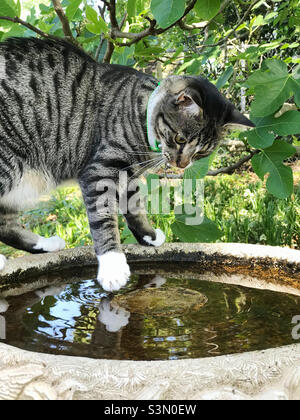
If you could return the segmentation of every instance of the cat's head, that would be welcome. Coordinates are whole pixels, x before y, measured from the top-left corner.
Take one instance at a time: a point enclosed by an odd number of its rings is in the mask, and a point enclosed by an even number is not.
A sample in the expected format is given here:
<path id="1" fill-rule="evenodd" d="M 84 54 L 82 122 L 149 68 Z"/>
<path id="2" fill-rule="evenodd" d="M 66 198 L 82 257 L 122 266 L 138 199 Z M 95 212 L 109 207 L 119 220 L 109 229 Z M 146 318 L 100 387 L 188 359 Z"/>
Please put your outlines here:
<path id="1" fill-rule="evenodd" d="M 162 151 L 171 165 L 184 168 L 193 162 L 209 155 L 215 150 L 225 129 L 235 126 L 244 127 L 256 127 L 253 123 L 236 109 L 232 103 L 222 96 L 215 86 L 202 77 L 178 76 L 173 76 L 164 80 L 152 96 L 150 108 L 149 135 L 157 140 L 161 145 Z"/>

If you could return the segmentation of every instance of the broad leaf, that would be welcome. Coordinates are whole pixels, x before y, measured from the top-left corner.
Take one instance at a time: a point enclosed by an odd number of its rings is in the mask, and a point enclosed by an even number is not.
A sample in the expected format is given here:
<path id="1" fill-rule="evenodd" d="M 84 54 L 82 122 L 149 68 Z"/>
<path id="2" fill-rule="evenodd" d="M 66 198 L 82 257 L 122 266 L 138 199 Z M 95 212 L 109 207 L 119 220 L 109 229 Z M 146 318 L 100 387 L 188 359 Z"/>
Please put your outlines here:
<path id="1" fill-rule="evenodd" d="M 220 9 L 221 4 L 221 0 L 197 0 L 195 7 L 195 11 L 196 11 L 198 17 L 203 20 L 209 20 L 213 18 L 218 12 Z"/>
<path id="2" fill-rule="evenodd" d="M 252 147 L 257 148 L 264 149 L 270 147 L 274 142 L 275 138 L 275 134 L 282 136 L 293 135 L 300 133 L 300 113 L 297 111 L 291 111 L 284 113 L 281 117 L 277 118 L 271 116 L 263 118 L 253 118 L 254 123 L 258 126 L 255 129 L 243 134 L 242 132 L 241 137 L 247 137 L 249 143 Z"/>
<path id="3" fill-rule="evenodd" d="M 183 16 L 185 9 L 185 0 L 151 0 L 151 11 L 154 17 L 158 23 L 160 27 L 164 29 L 173 24 Z"/>
<path id="4" fill-rule="evenodd" d="M 203 158 L 193 163 L 193 165 L 189 168 L 185 170 L 184 175 L 184 179 L 201 179 L 205 177 L 216 155 L 217 151 L 216 149 L 211 155 L 205 158 Z"/>
<path id="5" fill-rule="evenodd" d="M 272 147 L 263 150 L 260 154 L 253 157 L 252 160 L 253 169 L 262 181 L 266 175 L 269 174 L 266 185 L 269 192 L 281 199 L 289 197 L 293 192 L 293 176 L 292 169 L 283 164 L 284 160 L 294 155 L 296 151 L 294 147 L 284 141 L 276 140 Z"/>
<path id="6" fill-rule="evenodd" d="M 257 71 L 251 76 L 249 78 L 247 82 L 250 87 L 253 88 L 255 95 L 255 99 L 250 110 L 254 116 L 261 117 L 273 114 L 281 107 L 286 100 L 292 96 L 295 88 L 295 82 L 291 75 L 288 73 L 287 66 L 284 62 L 277 60 L 268 60 L 264 62 L 266 72 L 262 69 Z"/>
<path id="7" fill-rule="evenodd" d="M 17 8 L 13 0 L 1 0 L 0 5 L 0 15 L 2 16 L 15 17 L 17 13 Z"/>
<path id="8" fill-rule="evenodd" d="M 1 16 L 14 17 L 18 15 L 18 11 L 16 6 L 13 0 L 1 0 L 0 3 L 0 14 Z M 11 22 L 3 20 L 0 20 L 0 27 L 4 27 L 7 28 L 12 26 L 15 25 Z"/>
<path id="9" fill-rule="evenodd" d="M 102 17 L 98 16 L 98 18 L 97 22 L 89 23 L 85 27 L 89 30 L 88 31 L 94 34 L 100 35 L 102 33 L 107 33 L 108 29 L 108 28 Z"/>
<path id="10" fill-rule="evenodd" d="M 98 15 L 97 11 L 90 6 L 87 6 L 86 9 L 86 16 L 88 20 L 96 24 L 98 23 Z"/>
<path id="11" fill-rule="evenodd" d="M 13 25 L 9 30 L 9 31 L 4 33 L 1 39 L 2 43 L 5 39 L 12 37 L 23 37 L 25 33 L 26 29 L 23 26 L 19 25 Z"/>
<path id="12" fill-rule="evenodd" d="M 82 2 L 82 0 L 70 0 L 70 3 L 66 10 L 66 15 L 69 20 L 72 21 L 79 7 Z"/>
<path id="13" fill-rule="evenodd" d="M 195 162 L 193 164 L 190 168 L 186 169 L 184 173 L 184 178 L 187 179 L 201 179 L 205 177 L 209 169 L 210 163 L 210 157 L 206 157 Z"/>
<path id="14" fill-rule="evenodd" d="M 171 226 L 172 231 L 174 235 L 178 237 L 182 242 L 214 242 L 220 238 L 222 234 L 218 228 L 215 223 L 206 217 L 204 217 L 203 223 L 199 225 L 186 225 L 186 218 L 192 216 L 183 215 L 176 216 L 176 220 Z"/>

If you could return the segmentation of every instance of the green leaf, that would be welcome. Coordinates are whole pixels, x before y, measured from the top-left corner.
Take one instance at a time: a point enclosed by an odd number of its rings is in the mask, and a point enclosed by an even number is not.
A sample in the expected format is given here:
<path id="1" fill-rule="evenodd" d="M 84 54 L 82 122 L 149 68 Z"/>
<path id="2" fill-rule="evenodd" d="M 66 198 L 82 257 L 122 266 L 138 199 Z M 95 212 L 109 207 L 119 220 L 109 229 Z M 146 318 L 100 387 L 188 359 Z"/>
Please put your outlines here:
<path id="1" fill-rule="evenodd" d="M 217 14 L 220 9 L 221 4 L 221 0 L 197 0 L 195 7 L 195 10 L 199 18 L 203 20 L 210 20 Z"/>
<path id="2" fill-rule="evenodd" d="M 0 14 L 1 16 L 14 17 L 18 15 L 16 6 L 13 0 L 1 0 L 0 3 Z M 8 28 L 13 26 L 14 24 L 11 22 L 3 20 L 0 20 L 0 27 Z"/>
<path id="3" fill-rule="evenodd" d="M 250 131 L 246 133 L 241 133 L 240 138 L 246 137 L 249 144 L 254 148 L 264 149 L 269 147 L 273 145 L 275 139 L 275 135 L 267 130 L 257 128 L 255 129 Z"/>
<path id="4" fill-rule="evenodd" d="M 38 25 L 39 29 L 46 33 L 49 33 L 52 28 L 55 25 L 53 24 L 48 24 L 41 20 L 38 23 Z"/>
<path id="5" fill-rule="evenodd" d="M 269 174 L 266 185 L 269 192 L 275 196 L 282 199 L 287 198 L 293 193 L 293 173 L 291 168 L 284 165 L 282 161 L 294 155 L 296 151 L 294 147 L 284 141 L 276 140 L 272 147 L 263 150 L 259 155 L 253 156 L 252 161 L 253 169 L 260 179 L 264 180 L 265 175 Z"/>
<path id="6" fill-rule="evenodd" d="M 234 70 L 233 66 L 229 66 L 222 74 L 216 83 L 216 87 L 219 89 L 223 88 L 228 81 L 232 76 L 234 74 Z"/>
<path id="7" fill-rule="evenodd" d="M 185 0 L 151 0 L 151 11 L 154 17 L 160 26 L 160 27 L 164 29 L 168 27 L 173 24 L 183 16 L 185 9 Z"/>
<path id="8" fill-rule="evenodd" d="M 21 15 L 21 1 L 19 0 L 17 0 L 16 9 L 16 14 L 19 18 Z"/>
<path id="9" fill-rule="evenodd" d="M 178 70 L 177 69 L 177 74 L 179 74 L 186 70 L 187 68 L 191 66 L 195 63 L 197 59 L 195 58 L 193 58 L 193 59 L 186 62 L 182 64 Z"/>
<path id="10" fill-rule="evenodd" d="M 129 61 L 132 57 L 134 53 L 135 47 L 133 44 L 131 47 L 121 47 L 115 48 L 113 59 L 113 63 L 115 64 L 124 65 L 124 66 L 128 65 L 128 59 Z"/>
<path id="11" fill-rule="evenodd" d="M 201 179 L 205 177 L 209 169 L 210 163 L 210 157 L 206 157 L 195 162 L 193 164 L 190 168 L 186 169 L 184 173 L 184 178 L 187 179 Z"/>
<path id="12" fill-rule="evenodd" d="M 250 28 L 252 28 L 265 25 L 266 23 L 267 25 L 267 23 L 262 15 L 259 15 L 255 17 L 252 21 L 250 25 Z"/>
<path id="13" fill-rule="evenodd" d="M 86 8 L 86 16 L 88 20 L 96 24 L 98 23 L 98 14 L 95 9 L 88 5 Z"/>
<path id="14" fill-rule="evenodd" d="M 44 4 L 39 4 L 39 8 L 42 15 L 45 15 L 50 13 L 50 11 L 54 10 L 53 7 L 49 6 L 47 6 Z"/>
<path id="15" fill-rule="evenodd" d="M 217 151 L 216 149 L 210 156 L 203 158 L 199 160 L 195 161 L 191 167 L 185 170 L 184 175 L 184 179 L 201 179 L 205 177 L 216 155 Z"/>
<path id="16" fill-rule="evenodd" d="M 98 17 L 98 21 L 95 23 L 88 23 L 86 26 L 89 32 L 100 35 L 102 32 L 107 34 L 108 28 L 106 24 L 103 19 L 99 16 Z"/>
<path id="17" fill-rule="evenodd" d="M 257 148 L 264 149 L 270 147 L 273 143 L 275 139 L 275 133 L 278 135 L 283 136 L 299 134 L 300 132 L 300 113 L 297 111 L 291 111 L 284 113 L 281 117 L 277 118 L 271 116 L 259 119 L 257 118 L 253 118 L 254 123 L 258 126 L 256 128 L 246 133 L 242 133 L 240 137 L 246 137 L 249 143 L 252 147 Z"/>
<path id="18" fill-rule="evenodd" d="M 0 15 L 2 16 L 15 17 L 17 13 L 17 9 L 15 4 L 13 0 L 1 0 L 0 5 Z"/>
<path id="19" fill-rule="evenodd" d="M 182 242 L 214 242 L 221 237 L 221 233 L 216 224 L 205 216 L 202 224 L 198 225 L 186 225 L 186 218 L 192 216 L 184 215 L 177 215 L 175 222 L 171 225 L 171 229 L 174 235 L 178 237 Z"/>
<path id="20" fill-rule="evenodd" d="M 284 62 L 277 60 L 268 60 L 264 62 L 266 70 L 262 69 L 257 71 L 251 76 L 249 78 L 247 82 L 250 87 L 254 90 L 255 95 L 255 99 L 250 110 L 254 116 L 261 117 L 273 114 L 282 106 L 285 101 L 293 95 L 294 86 L 294 82 L 291 75 L 288 73 L 287 66 Z"/>
<path id="21" fill-rule="evenodd" d="M 14 4 L 13 0 L 1 0 L 0 5 L 0 16 L 4 16 L 13 17 L 17 16 L 17 11 L 15 3 Z M 14 26 L 13 22 L 10 22 L 6 20 L 0 20 L 0 27 L 7 28 Z"/>
<path id="22" fill-rule="evenodd" d="M 3 41 L 8 38 L 13 37 L 23 37 L 25 33 L 26 29 L 23 27 L 19 25 L 13 25 L 9 30 L 9 31 L 4 33 L 1 39 L 1 41 Z"/>
<path id="23" fill-rule="evenodd" d="M 136 0 L 128 0 L 127 5 L 127 9 L 128 17 L 131 18 L 135 17 L 137 13 Z"/>
<path id="24" fill-rule="evenodd" d="M 70 0 L 70 5 L 67 7 L 66 11 L 66 15 L 69 20 L 72 21 L 79 7 L 82 2 L 82 0 Z"/>

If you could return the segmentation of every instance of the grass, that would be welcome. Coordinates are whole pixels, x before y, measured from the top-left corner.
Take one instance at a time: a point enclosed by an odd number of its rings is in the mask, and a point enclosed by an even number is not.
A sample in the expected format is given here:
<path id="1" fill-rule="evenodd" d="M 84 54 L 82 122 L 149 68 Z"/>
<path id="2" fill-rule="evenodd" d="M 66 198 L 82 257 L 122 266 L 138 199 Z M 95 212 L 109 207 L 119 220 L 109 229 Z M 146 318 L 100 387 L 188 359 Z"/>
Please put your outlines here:
<path id="1" fill-rule="evenodd" d="M 294 193 L 290 199 L 282 200 L 277 199 L 267 192 L 263 183 L 252 174 L 243 174 L 242 176 L 236 175 L 224 175 L 214 178 L 207 178 L 205 182 L 205 208 L 207 217 L 216 222 L 223 235 L 220 242 L 234 242 L 286 246 L 293 248 L 300 249 L 300 184 L 296 185 Z M 92 244 L 87 217 L 79 188 L 75 186 L 57 189 L 49 201 L 42 201 L 38 209 L 21 213 L 21 221 L 25 227 L 40 235 L 47 237 L 58 235 L 66 241 L 68 248 Z M 150 217 L 155 227 L 160 227 L 167 235 L 167 242 L 175 242 L 179 240 L 174 236 L 170 227 L 175 217 L 171 215 L 159 215 Z M 127 243 L 133 242 L 132 236 L 124 222 L 120 219 L 120 226 L 122 242 Z M 0 245 L 0 253 L 10 257 L 16 257 L 26 254 L 1 244 Z"/>

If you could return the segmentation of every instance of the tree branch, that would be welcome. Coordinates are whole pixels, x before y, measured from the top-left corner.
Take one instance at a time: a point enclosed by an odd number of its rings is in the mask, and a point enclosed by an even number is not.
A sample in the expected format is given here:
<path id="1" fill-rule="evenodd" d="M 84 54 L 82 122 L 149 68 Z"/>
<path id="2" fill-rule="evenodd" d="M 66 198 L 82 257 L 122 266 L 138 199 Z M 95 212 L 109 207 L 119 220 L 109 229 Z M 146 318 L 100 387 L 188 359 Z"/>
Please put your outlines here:
<path id="1" fill-rule="evenodd" d="M 206 174 L 209 176 L 216 176 L 220 174 L 232 174 L 238 169 L 245 163 L 249 161 L 255 155 L 261 152 L 261 151 L 257 149 L 253 151 L 249 154 L 250 155 L 244 157 L 237 162 L 236 164 L 226 167 L 218 169 L 214 171 L 210 171 Z"/>
<path id="2" fill-rule="evenodd" d="M 187 6 L 182 17 L 175 22 L 171 25 L 168 27 L 164 29 L 159 29 L 155 31 L 155 35 L 159 35 L 167 31 L 175 26 L 179 23 L 192 11 L 196 4 L 197 0 L 191 0 L 190 4 Z"/>
<path id="3" fill-rule="evenodd" d="M 203 29 L 210 25 L 218 15 L 220 15 L 232 1 L 230 0 L 225 0 L 222 4 L 217 14 L 212 18 L 208 21 L 198 22 L 200 23 L 195 23 L 191 25 L 186 24 L 182 19 L 179 23 L 180 28 L 184 30 L 188 30 L 190 31 L 196 29 Z"/>
<path id="4" fill-rule="evenodd" d="M 112 24 L 112 28 L 111 32 L 113 39 L 118 38 L 122 38 L 129 39 L 132 41 L 122 43 L 118 42 L 115 42 L 116 45 L 122 47 L 128 47 L 138 42 L 142 39 L 150 35 L 159 35 L 167 31 L 180 23 L 191 11 L 194 7 L 197 1 L 198 0 L 192 0 L 186 8 L 182 17 L 172 24 L 166 28 L 156 28 L 156 24 L 157 24 L 156 20 L 151 19 L 148 17 L 144 17 L 150 22 L 150 26 L 145 30 L 139 33 L 135 33 L 121 32 L 117 25 Z M 115 3 L 115 0 L 111 0 L 110 5 L 111 9 L 111 2 Z"/>
<path id="5" fill-rule="evenodd" d="M 111 26 L 112 26 L 112 29 L 118 29 L 119 31 L 119 27 L 116 15 L 116 1 L 114 0 L 110 0 L 108 8 L 109 10 Z"/>
<path id="6" fill-rule="evenodd" d="M 120 24 L 120 30 L 122 30 L 126 22 L 128 15 L 128 14 L 129 13 L 125 12 Z"/>
<path id="7" fill-rule="evenodd" d="M 100 42 L 97 48 L 96 54 L 95 55 L 95 59 L 98 63 L 99 60 L 99 58 L 101 51 L 101 50 L 104 44 L 105 38 L 103 33 L 101 33 L 100 40 Z"/>
<path id="8" fill-rule="evenodd" d="M 68 19 L 61 5 L 60 0 L 52 0 L 53 5 L 56 13 L 60 20 L 62 24 L 62 28 L 65 36 L 69 41 L 75 44 L 77 44 L 77 43 L 72 33 Z"/>
<path id="9" fill-rule="evenodd" d="M 139 42 L 142 39 L 150 35 L 154 35 L 154 29 L 156 25 L 156 21 L 155 20 L 151 20 L 150 25 L 150 27 L 146 29 L 146 30 L 139 33 L 128 33 L 123 32 L 118 29 L 112 27 L 112 31 L 111 31 L 115 38 L 122 38 L 131 39 L 132 41 L 125 44 L 121 44 L 120 46 L 130 46 L 135 43 Z M 118 45 L 120 44 L 119 42 Z"/>
<path id="10" fill-rule="evenodd" d="M 105 55 L 103 59 L 103 62 L 106 63 L 110 63 L 115 47 L 113 42 L 109 41 L 108 40 L 107 49 Z"/>
<path id="11" fill-rule="evenodd" d="M 17 17 L 11 18 L 13 17 L 1 16 L 0 15 L 0 20 L 6 20 L 15 23 L 20 24 L 25 27 L 31 30 L 39 35 L 44 38 L 55 40 L 56 41 L 61 39 L 51 34 L 48 34 L 44 32 L 32 25 Z"/>
<path id="12" fill-rule="evenodd" d="M 254 150 L 248 155 L 241 159 L 235 164 L 227 167 L 221 168 L 218 169 L 213 171 L 209 171 L 206 176 L 216 176 L 222 174 L 227 174 L 231 175 L 245 163 L 249 161 L 255 155 L 261 152 L 261 150 L 256 149 L 258 150 Z M 160 178 L 175 179 L 181 179 L 183 178 L 183 174 L 164 174 L 159 176 Z"/>
<path id="13" fill-rule="evenodd" d="M 236 31 L 239 26 L 247 19 L 251 12 L 254 6 L 262 0 L 254 0 L 249 7 L 243 16 L 238 22 L 233 29 L 229 32 L 227 36 L 218 42 L 214 44 L 210 44 L 202 45 L 201 50 L 201 52 L 203 48 L 211 48 L 215 47 L 220 46 L 227 42 L 232 35 L 235 34 Z"/>
<path id="14" fill-rule="evenodd" d="M 115 37 L 114 31 L 118 31 L 120 30 L 117 19 L 116 14 L 116 1 L 114 0 L 110 0 L 109 2 L 105 0 L 104 3 L 107 8 L 109 12 L 110 18 L 111 27 L 110 34 L 110 38 L 108 41 L 107 48 L 103 61 L 105 63 L 110 63 L 115 47 L 114 41 Z"/>

